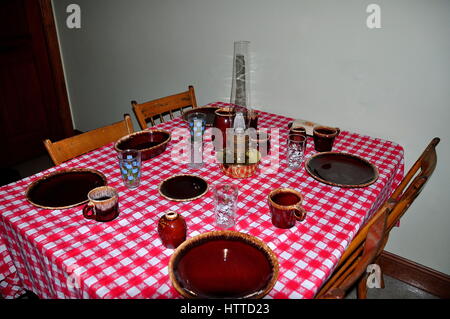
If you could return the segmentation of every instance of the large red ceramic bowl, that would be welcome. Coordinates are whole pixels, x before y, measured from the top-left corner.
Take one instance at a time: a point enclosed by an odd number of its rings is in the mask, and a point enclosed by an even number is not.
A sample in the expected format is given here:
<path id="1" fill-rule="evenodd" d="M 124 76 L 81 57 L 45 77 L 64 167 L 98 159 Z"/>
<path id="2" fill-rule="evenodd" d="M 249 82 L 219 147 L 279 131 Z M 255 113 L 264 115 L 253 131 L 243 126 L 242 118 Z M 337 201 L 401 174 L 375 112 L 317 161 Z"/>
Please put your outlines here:
<path id="1" fill-rule="evenodd" d="M 183 297 L 190 298 L 261 298 L 271 291 L 277 280 L 279 268 L 278 261 L 272 250 L 264 243 L 255 237 L 235 231 L 214 231 L 199 235 L 188 240 L 179 246 L 172 256 L 169 263 L 169 272 L 172 283 L 175 288 Z"/>
<path id="2" fill-rule="evenodd" d="M 168 131 L 157 129 L 151 129 L 137 132 L 124 136 L 115 143 L 115 147 L 116 151 L 121 151 L 129 149 L 136 149 L 141 150 L 141 160 L 144 161 L 150 159 L 159 155 L 164 152 L 167 146 L 171 139 L 171 135 Z"/>

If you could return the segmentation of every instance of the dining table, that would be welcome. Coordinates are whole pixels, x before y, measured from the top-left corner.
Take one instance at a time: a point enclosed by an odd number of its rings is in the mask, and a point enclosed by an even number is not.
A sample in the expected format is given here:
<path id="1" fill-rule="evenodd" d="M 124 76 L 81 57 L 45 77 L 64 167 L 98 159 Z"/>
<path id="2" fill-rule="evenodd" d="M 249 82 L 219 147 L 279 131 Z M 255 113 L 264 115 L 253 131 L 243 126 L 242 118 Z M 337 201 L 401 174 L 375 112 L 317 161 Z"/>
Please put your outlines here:
<path id="1" fill-rule="evenodd" d="M 160 217 L 171 210 L 180 214 L 186 221 L 188 239 L 204 233 L 222 229 L 215 225 L 213 187 L 221 183 L 231 183 L 238 186 L 239 191 L 235 225 L 229 229 L 256 237 L 267 245 L 274 252 L 279 264 L 278 280 L 264 299 L 292 299 L 313 298 L 332 273 L 344 252 L 361 227 L 401 182 L 404 172 L 404 152 L 402 147 L 394 142 L 342 129 L 334 142 L 333 151 L 356 155 L 375 165 L 378 171 L 378 180 L 366 187 L 342 187 L 326 184 L 314 178 L 302 167 L 296 170 L 288 169 L 285 149 L 289 130 L 288 125 L 295 119 L 259 110 L 258 129 L 277 129 L 275 136 L 279 141 L 256 175 L 242 179 L 231 178 L 223 174 L 216 162 L 207 159 L 201 167 L 192 168 L 186 163 L 175 159 L 180 141 L 173 137 L 163 154 L 142 162 L 141 184 L 135 189 L 126 188 L 122 182 L 114 142 L 46 170 L 0 188 L 0 293 L 6 298 L 16 298 L 27 290 L 34 293 L 40 298 L 81 298 L 86 299 L 109 298 L 183 298 L 172 285 L 169 275 L 168 263 L 175 250 L 166 248 L 158 235 L 157 227 Z M 118 190 L 120 213 L 116 219 L 103 223 L 83 217 L 83 205 L 62 209 L 47 209 L 34 206 L 27 200 L 26 191 L 30 184 L 46 175 L 67 168 L 85 168 L 97 170 L 106 176 L 108 185 Z M 306 218 L 289 229 L 276 228 L 272 223 L 267 194 L 279 187 L 294 188 L 304 196 L 302 204 L 307 213 Z M 182 202 L 169 200 L 159 194 L 159 185 L 172 175 L 189 174 L 202 177 L 209 184 L 208 192 L 199 198 Z M 172 132 L 189 126 L 181 116 L 152 127 Z M 312 138 L 308 138 L 305 153 L 305 161 L 316 153 Z M 225 107 L 230 104 L 223 102 L 213 102 L 210 106 Z M 205 144 L 211 144 L 205 132 Z"/>

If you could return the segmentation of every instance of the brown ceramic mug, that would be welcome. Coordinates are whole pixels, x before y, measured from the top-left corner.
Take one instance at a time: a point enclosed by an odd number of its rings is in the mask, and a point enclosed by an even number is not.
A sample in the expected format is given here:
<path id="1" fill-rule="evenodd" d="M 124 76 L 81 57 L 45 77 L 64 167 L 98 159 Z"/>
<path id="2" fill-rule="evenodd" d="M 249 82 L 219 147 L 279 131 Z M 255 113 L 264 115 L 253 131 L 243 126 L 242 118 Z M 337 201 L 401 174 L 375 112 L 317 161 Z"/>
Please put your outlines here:
<path id="1" fill-rule="evenodd" d="M 289 133 L 289 135 L 294 134 L 299 134 L 305 136 L 303 137 L 307 137 L 306 131 L 305 127 L 299 126 L 295 127 L 291 127 Z"/>
<path id="2" fill-rule="evenodd" d="M 258 126 L 258 117 L 259 115 L 257 111 L 253 110 L 248 110 L 248 111 L 245 115 L 245 120 L 247 124 L 248 127 L 257 130 Z"/>
<path id="3" fill-rule="evenodd" d="M 279 188 L 274 190 L 269 194 L 268 199 L 270 209 L 272 217 L 272 222 L 274 226 L 285 229 L 293 227 L 297 221 L 303 221 L 306 216 L 306 211 L 301 205 L 303 200 L 303 196 L 297 191 L 289 188 Z"/>
<path id="4" fill-rule="evenodd" d="M 313 136 L 315 148 L 316 151 L 321 152 L 326 152 L 331 151 L 334 143 L 335 138 L 339 135 L 340 131 L 340 129 L 326 126 L 315 126 L 313 132 Z"/>
<path id="5" fill-rule="evenodd" d="M 302 126 L 297 126 L 295 127 L 291 127 L 289 131 L 289 137 L 293 136 L 294 137 L 293 139 L 295 140 L 295 137 L 298 135 L 304 136 L 305 140 L 305 144 L 304 146 L 306 150 L 307 144 L 307 137 L 306 128 Z"/>
<path id="6" fill-rule="evenodd" d="M 118 199 L 119 197 L 117 192 L 114 188 L 107 186 L 104 186 L 93 189 L 88 194 L 89 203 L 84 206 L 83 210 L 83 216 L 88 219 L 93 219 L 100 222 L 107 222 L 112 220 L 116 218 L 119 214 L 119 206 Z"/>
<path id="7" fill-rule="evenodd" d="M 264 157 L 270 153 L 270 142 L 271 136 L 268 132 L 261 130 L 255 130 L 253 134 L 251 133 L 249 134 L 250 138 L 250 147 L 256 149 L 260 152 L 262 158 L 263 157 Z"/>

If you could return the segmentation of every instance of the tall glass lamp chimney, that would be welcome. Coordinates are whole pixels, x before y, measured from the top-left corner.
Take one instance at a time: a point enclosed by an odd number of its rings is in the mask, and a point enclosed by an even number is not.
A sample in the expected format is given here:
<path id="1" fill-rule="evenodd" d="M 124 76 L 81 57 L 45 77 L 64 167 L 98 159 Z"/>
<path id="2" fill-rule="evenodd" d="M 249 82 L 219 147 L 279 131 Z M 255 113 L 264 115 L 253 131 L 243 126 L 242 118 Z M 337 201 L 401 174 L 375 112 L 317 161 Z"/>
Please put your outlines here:
<path id="1" fill-rule="evenodd" d="M 251 108 L 250 99 L 250 60 L 249 49 L 250 41 L 235 41 L 234 44 L 234 51 L 233 66 L 232 83 L 231 96 L 230 103 L 235 107 L 237 112 L 241 111 L 246 113 L 247 109 Z"/>

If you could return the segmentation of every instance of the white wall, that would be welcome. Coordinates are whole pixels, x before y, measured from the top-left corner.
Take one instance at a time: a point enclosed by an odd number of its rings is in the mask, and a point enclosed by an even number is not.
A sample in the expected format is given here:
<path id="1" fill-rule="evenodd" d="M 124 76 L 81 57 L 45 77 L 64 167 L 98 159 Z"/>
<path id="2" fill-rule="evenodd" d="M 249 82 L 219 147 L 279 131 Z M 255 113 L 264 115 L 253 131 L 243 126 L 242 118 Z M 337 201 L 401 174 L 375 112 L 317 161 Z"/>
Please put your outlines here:
<path id="1" fill-rule="evenodd" d="M 120 119 L 123 113 L 131 112 L 130 103 L 132 99 L 143 101 L 185 90 L 189 84 L 195 85 L 199 105 L 218 100 L 228 101 L 230 94 L 233 46 L 235 40 L 251 40 L 252 68 L 252 100 L 254 105 L 267 111 L 307 119 L 398 142 L 405 148 L 405 161 L 408 169 L 434 135 L 443 138 L 438 148 L 438 166 L 433 177 L 421 195 L 402 220 L 400 229 L 393 230 L 387 250 L 450 275 L 450 211 L 450 170 L 446 165 L 450 160 L 448 143 L 450 132 L 450 1 L 406 0 L 337 1 L 317 0 L 131 0 L 56 0 L 54 4 L 75 125 L 79 130 L 88 130 Z M 74 2 L 81 6 L 82 29 L 72 31 L 65 26 L 66 6 Z M 381 6 L 382 29 L 371 30 L 366 27 L 366 6 L 375 2 Z"/>

